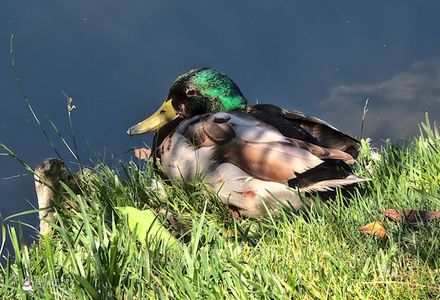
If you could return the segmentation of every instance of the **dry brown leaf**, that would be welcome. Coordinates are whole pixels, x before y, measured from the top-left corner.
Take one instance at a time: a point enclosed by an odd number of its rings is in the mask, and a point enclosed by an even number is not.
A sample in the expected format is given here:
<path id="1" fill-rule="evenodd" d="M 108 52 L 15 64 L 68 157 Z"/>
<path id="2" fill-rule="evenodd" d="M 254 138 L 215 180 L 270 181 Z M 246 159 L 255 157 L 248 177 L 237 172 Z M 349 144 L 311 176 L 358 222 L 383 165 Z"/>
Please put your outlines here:
<path id="1" fill-rule="evenodd" d="M 429 221 L 440 218 L 440 211 L 431 211 L 411 210 L 407 210 L 389 209 L 387 210 L 381 209 L 380 212 L 385 216 L 393 220 L 398 221 L 404 221 L 408 223 L 416 223 L 420 221 Z"/>
<path id="2" fill-rule="evenodd" d="M 151 155 L 151 151 L 152 152 L 150 148 L 144 147 L 145 148 L 140 148 L 134 149 L 134 154 L 138 159 L 143 160 L 148 160 Z"/>
<path id="3" fill-rule="evenodd" d="M 402 217 L 402 216 L 401 212 L 395 209 L 390 209 L 386 210 L 384 209 L 380 209 L 379 212 L 380 212 L 385 216 L 393 220 L 397 221 L 401 221 Z"/>
<path id="4" fill-rule="evenodd" d="M 381 238 L 385 238 L 387 233 L 386 232 L 384 225 L 381 221 L 375 221 L 359 228 L 359 231 L 363 233 L 371 234 Z"/>

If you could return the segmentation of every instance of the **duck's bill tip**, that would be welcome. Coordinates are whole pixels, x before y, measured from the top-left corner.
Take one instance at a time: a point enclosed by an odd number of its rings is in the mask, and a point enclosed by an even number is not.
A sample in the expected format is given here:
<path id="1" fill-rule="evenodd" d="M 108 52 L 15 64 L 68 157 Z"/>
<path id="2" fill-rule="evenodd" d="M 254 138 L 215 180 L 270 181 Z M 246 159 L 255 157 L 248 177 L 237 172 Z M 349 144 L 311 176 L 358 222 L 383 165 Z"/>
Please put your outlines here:
<path id="1" fill-rule="evenodd" d="M 134 135 L 132 128 L 134 127 L 131 127 L 125 132 L 130 136 Z"/>
<path id="2" fill-rule="evenodd" d="M 151 124 L 151 122 L 150 122 L 143 121 L 131 127 L 127 130 L 127 134 L 130 136 L 133 136 L 151 132 L 153 132 L 157 131 L 158 127 L 155 123 Z"/>

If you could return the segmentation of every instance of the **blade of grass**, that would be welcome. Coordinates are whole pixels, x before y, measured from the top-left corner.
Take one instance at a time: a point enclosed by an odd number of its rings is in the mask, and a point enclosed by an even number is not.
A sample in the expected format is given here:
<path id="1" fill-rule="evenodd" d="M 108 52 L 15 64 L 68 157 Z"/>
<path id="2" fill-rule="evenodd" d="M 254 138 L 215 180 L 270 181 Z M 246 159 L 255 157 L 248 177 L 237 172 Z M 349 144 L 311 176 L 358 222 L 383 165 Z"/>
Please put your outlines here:
<path id="1" fill-rule="evenodd" d="M 11 35 L 10 40 L 10 60 L 14 76 L 15 76 L 18 87 L 20 94 L 25 102 L 35 121 L 40 129 L 59 159 L 63 161 L 62 157 L 59 152 L 56 148 L 46 131 L 42 125 L 31 104 L 31 103 L 30 99 L 26 96 L 23 84 L 21 79 L 16 68 L 14 48 L 15 39 L 14 41 L 14 35 Z"/>
<path id="2" fill-rule="evenodd" d="M 74 158 L 75 160 L 79 162 L 79 159 L 77 154 L 72 149 L 69 145 L 65 139 L 59 131 L 55 124 L 46 116 L 47 119 L 56 133 L 59 138 L 62 142 L 69 152 Z"/>
<path id="3" fill-rule="evenodd" d="M 63 90 L 62 93 L 66 98 L 67 104 L 67 109 L 69 125 L 71 132 L 73 144 L 77 159 L 79 165 L 81 166 L 79 156 L 79 154 L 76 141 L 76 136 L 73 125 L 71 116 L 71 112 L 77 107 L 74 105 L 73 106 L 73 101 L 72 97 L 69 97 Z"/>

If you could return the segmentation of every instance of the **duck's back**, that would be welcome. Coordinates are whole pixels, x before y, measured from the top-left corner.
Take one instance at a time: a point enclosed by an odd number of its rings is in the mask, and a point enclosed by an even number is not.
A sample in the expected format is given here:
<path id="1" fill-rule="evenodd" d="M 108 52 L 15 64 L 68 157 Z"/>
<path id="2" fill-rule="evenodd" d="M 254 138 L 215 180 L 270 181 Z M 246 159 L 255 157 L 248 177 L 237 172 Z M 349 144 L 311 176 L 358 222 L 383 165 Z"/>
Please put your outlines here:
<path id="1" fill-rule="evenodd" d="M 304 113 L 297 111 L 283 109 L 277 106 L 268 104 L 258 104 L 247 107 L 247 112 L 256 118 L 278 129 L 285 136 L 297 139 L 324 147 L 343 151 L 351 155 L 355 159 L 357 158 L 360 145 L 358 140 L 340 131 L 330 124 L 318 118 L 304 114 Z"/>

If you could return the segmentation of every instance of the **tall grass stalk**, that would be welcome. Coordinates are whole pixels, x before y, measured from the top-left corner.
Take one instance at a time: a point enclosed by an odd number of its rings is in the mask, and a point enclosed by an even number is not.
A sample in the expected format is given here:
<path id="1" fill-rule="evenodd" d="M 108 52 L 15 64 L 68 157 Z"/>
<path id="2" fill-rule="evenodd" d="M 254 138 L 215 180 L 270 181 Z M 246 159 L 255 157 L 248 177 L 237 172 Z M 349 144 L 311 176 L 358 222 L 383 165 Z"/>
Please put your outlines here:
<path id="1" fill-rule="evenodd" d="M 79 166 L 81 167 L 81 165 L 79 157 L 79 153 L 76 141 L 76 135 L 74 129 L 72 120 L 71 115 L 72 111 L 77 108 L 76 107 L 73 103 L 73 101 L 72 97 L 69 97 L 63 90 L 62 93 L 66 98 L 67 104 L 67 110 L 69 125 L 69 127 L 71 131 L 72 140 L 76 155 L 76 158 Z"/>
<path id="2" fill-rule="evenodd" d="M 17 82 L 19 92 L 22 98 L 25 102 L 28 108 L 31 113 L 33 118 L 42 132 L 42 133 L 57 156 L 61 160 L 63 160 L 59 152 L 50 138 L 40 121 L 31 104 L 30 99 L 26 95 L 22 81 L 18 73 L 16 66 L 15 59 L 14 46 L 15 42 L 14 35 L 11 35 L 10 40 L 10 59 L 12 70 Z"/>
<path id="3" fill-rule="evenodd" d="M 363 112 L 360 131 L 360 136 L 361 138 L 365 137 L 363 135 L 364 126 L 368 109 L 369 98 L 367 98 L 365 102 L 364 109 L 363 107 Z"/>

